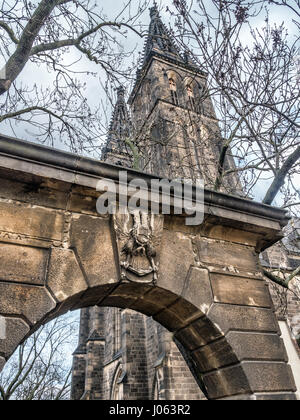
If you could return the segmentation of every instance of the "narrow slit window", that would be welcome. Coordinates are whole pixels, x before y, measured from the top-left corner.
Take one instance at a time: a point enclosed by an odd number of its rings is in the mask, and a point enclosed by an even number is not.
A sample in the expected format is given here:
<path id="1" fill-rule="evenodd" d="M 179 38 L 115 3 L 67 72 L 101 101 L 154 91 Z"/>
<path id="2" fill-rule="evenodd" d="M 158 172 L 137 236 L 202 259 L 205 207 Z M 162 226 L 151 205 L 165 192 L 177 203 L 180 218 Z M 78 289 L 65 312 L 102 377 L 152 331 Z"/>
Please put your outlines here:
<path id="1" fill-rule="evenodd" d="M 187 85 L 187 87 L 186 87 L 189 100 L 189 108 L 194 111 L 196 111 L 196 106 L 194 94 L 193 89 L 191 85 Z"/>
<path id="2" fill-rule="evenodd" d="M 177 89 L 176 84 L 173 78 L 170 78 L 169 81 L 171 95 L 171 99 L 173 103 L 173 104 L 178 105 L 179 102 L 178 101 Z"/>

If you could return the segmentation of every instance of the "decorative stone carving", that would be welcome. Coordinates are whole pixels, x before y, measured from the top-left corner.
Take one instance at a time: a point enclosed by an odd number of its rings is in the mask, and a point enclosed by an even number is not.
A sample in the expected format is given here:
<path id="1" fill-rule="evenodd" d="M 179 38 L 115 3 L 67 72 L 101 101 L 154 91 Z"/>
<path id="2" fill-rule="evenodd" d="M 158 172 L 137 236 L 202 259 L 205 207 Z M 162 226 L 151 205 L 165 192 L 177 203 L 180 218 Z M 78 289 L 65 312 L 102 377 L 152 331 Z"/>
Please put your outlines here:
<path id="1" fill-rule="evenodd" d="M 158 266 L 159 248 L 161 241 L 163 226 L 163 216 L 150 214 L 137 210 L 128 213 L 124 211 L 125 214 L 118 213 L 114 215 L 114 228 L 116 233 L 118 250 L 121 272 L 121 279 L 135 282 L 151 283 L 157 280 L 158 276 Z"/>

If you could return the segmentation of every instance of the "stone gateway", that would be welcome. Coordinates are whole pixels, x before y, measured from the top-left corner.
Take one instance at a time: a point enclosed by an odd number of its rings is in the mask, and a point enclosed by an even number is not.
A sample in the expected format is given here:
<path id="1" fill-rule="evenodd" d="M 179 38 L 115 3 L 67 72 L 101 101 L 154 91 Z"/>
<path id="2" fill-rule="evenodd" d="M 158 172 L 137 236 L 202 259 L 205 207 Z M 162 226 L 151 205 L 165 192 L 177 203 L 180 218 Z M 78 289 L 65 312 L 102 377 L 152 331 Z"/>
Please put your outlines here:
<path id="1" fill-rule="evenodd" d="M 282 230 L 288 222 L 286 211 L 241 198 L 240 181 L 234 176 L 227 178 L 223 192 L 215 192 L 210 189 L 217 172 L 216 164 L 221 142 L 220 132 L 210 97 L 201 95 L 207 91 L 206 75 L 186 56 L 181 54 L 154 7 L 151 11 L 151 22 L 143 60 L 129 101 L 133 122 L 127 108 L 124 89 L 120 89 L 102 162 L 0 135 L 0 370 L 19 344 L 43 324 L 71 310 L 82 309 L 78 348 L 74 354 L 72 399 L 186 399 L 190 398 L 260 400 L 294 400 L 296 388 L 268 287 L 259 267 L 259 255 L 282 238 Z M 118 187 L 119 172 L 128 166 L 128 182 L 138 177 L 149 186 L 153 178 L 188 178 L 194 181 L 200 177 L 205 180 L 204 203 L 204 222 L 198 226 L 186 226 L 186 214 L 176 215 L 173 206 L 169 215 L 134 214 L 130 215 L 99 215 L 96 209 L 97 201 L 105 191 L 98 191 L 97 186 L 100 180 L 114 181 Z M 138 160 L 144 172 L 138 172 L 127 140 L 132 136 L 142 145 L 150 161 Z M 233 158 L 228 155 L 227 166 L 234 165 Z M 133 126 L 141 129 L 133 135 Z"/>

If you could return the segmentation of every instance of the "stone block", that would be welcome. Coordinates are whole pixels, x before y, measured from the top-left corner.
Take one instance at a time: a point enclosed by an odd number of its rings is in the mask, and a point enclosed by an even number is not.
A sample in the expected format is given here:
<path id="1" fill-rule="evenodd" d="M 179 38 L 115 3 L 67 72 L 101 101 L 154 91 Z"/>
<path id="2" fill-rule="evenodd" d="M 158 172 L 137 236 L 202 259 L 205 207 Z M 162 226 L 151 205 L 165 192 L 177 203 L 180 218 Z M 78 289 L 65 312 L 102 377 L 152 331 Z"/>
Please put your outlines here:
<path id="1" fill-rule="evenodd" d="M 207 374 L 203 375 L 203 381 L 206 387 L 208 393 L 211 399 L 219 399 L 230 396 L 235 395 L 248 395 L 252 392 L 247 378 L 240 363 L 237 365 L 217 370 Z"/>
<path id="2" fill-rule="evenodd" d="M 240 395 L 237 395 L 229 397 L 221 398 L 218 400 L 223 401 L 251 401 L 255 400 L 255 396 L 252 394 L 244 394 Z"/>
<path id="3" fill-rule="evenodd" d="M 199 254 L 200 261 L 208 265 L 217 265 L 223 267 L 231 266 L 243 270 L 258 271 L 258 257 L 253 247 L 245 246 L 228 242 L 221 242 L 210 239 L 200 238 L 196 240 L 196 242 Z"/>
<path id="4" fill-rule="evenodd" d="M 117 283 L 119 279 L 119 275 L 117 268 L 112 242 L 109 220 L 99 217 L 95 217 L 84 215 L 72 216 L 71 234 L 70 239 L 72 247 L 76 248 L 80 261 L 88 279 L 90 287 L 99 286 L 97 285 Z"/>
<path id="5" fill-rule="evenodd" d="M 153 316 L 153 318 L 164 326 L 171 331 L 176 331 L 186 326 L 198 318 L 202 317 L 203 313 L 196 307 L 184 299 L 180 299 L 170 306 L 158 314 Z"/>
<path id="6" fill-rule="evenodd" d="M 2 243 L 0 243 L 0 277 L 1 281 L 7 281 L 45 286 L 45 279 L 47 266 L 49 255 L 49 250 L 24 246 Z"/>
<path id="7" fill-rule="evenodd" d="M 112 306 L 122 308 L 132 308 L 137 300 L 144 295 L 147 291 L 151 290 L 151 286 L 143 284 L 127 283 L 122 283 L 115 289 L 101 302 L 101 306 Z"/>
<path id="8" fill-rule="evenodd" d="M 97 216 L 97 208 L 96 210 L 97 197 L 95 197 L 88 195 L 78 194 L 72 193 L 70 198 L 69 207 L 70 211 L 87 214 L 91 214 L 92 215 Z"/>
<path id="9" fill-rule="evenodd" d="M 166 290 L 158 288 L 151 288 L 151 290 L 133 304 L 132 303 L 131 309 L 142 312 L 144 315 L 152 316 L 158 313 L 178 300 L 178 296 Z"/>
<path id="10" fill-rule="evenodd" d="M 20 174 L 16 177 L 16 171 L 6 169 L 6 173 L 3 173 L 0 168 L 1 183 L 0 181 L 0 197 L 18 201 L 29 202 L 33 205 L 41 206 L 60 209 L 66 209 L 69 193 L 69 188 L 66 190 L 66 186 L 61 183 L 56 182 L 52 182 L 49 180 L 42 180 L 38 177 L 30 174 L 21 174 L 21 179 L 15 179 L 20 178 Z M 11 177 L 11 180 L 6 178 Z"/>
<path id="11" fill-rule="evenodd" d="M 48 286 L 57 300 L 61 302 L 79 293 L 81 293 L 87 290 L 88 286 L 77 260 L 73 250 L 57 248 L 53 248 L 51 251 L 51 255 L 47 281 Z"/>
<path id="12" fill-rule="evenodd" d="M 175 334 L 176 339 L 178 339 L 184 347 L 192 351 L 213 341 L 222 337 L 222 335 L 207 318 L 203 317 Z"/>
<path id="13" fill-rule="evenodd" d="M 293 401 L 297 400 L 296 395 L 292 393 L 279 393 L 275 394 L 269 393 L 267 394 L 255 394 L 255 400 L 260 401 L 268 401 L 272 400 L 279 401 Z"/>
<path id="14" fill-rule="evenodd" d="M 258 333 L 260 334 L 253 333 L 232 331 L 227 334 L 226 339 L 233 349 L 239 360 L 254 360 L 277 361 L 287 361 L 287 354 L 282 339 L 276 334 L 266 334 Z"/>
<path id="15" fill-rule="evenodd" d="M 270 296 L 265 282 L 261 280 L 257 280 L 234 276 L 217 274 L 211 274 L 210 275 L 215 302 L 226 303 L 237 305 L 243 305 L 270 308 L 272 307 Z"/>
<path id="16" fill-rule="evenodd" d="M 215 224 L 212 225 L 207 223 L 203 228 L 202 235 L 212 239 L 222 240 L 224 241 L 236 243 L 256 247 L 257 239 L 258 235 L 256 233 L 248 232 L 244 230 L 241 230 L 226 226 Z"/>
<path id="17" fill-rule="evenodd" d="M 185 280 L 188 274 L 190 267 L 194 265 L 195 263 L 191 239 L 187 236 L 180 232 L 164 230 L 162 239 L 159 272 L 158 286 L 163 288 L 172 290 L 173 293 L 181 295 L 184 287 Z"/>
<path id="18" fill-rule="evenodd" d="M 18 316 L 22 316 L 29 320 L 30 323 L 34 324 L 41 320 L 43 316 L 55 308 L 56 304 L 54 300 L 46 289 L 41 287 L 14 284 L 2 283 L 0 281 L 0 314 Z"/>
<path id="19" fill-rule="evenodd" d="M 29 327 L 23 320 L 15 318 L 4 318 L 5 326 L 5 338 L 2 340 L 0 336 L 0 353 L 4 355 L 7 359 L 10 356 L 28 333 L 29 331 Z"/>
<path id="20" fill-rule="evenodd" d="M 64 222 L 64 218 L 61 212 L 49 209 L 40 208 L 36 206 L 32 207 L 13 203 L 0 202 L 0 231 L 7 232 L 11 232 L 17 234 L 49 239 L 60 241 L 62 240 L 62 235 Z"/>
<path id="21" fill-rule="evenodd" d="M 116 286 L 113 284 L 111 285 L 106 285 L 90 288 L 81 294 L 74 296 L 74 298 L 67 302 L 64 310 L 75 310 L 93 306 L 97 305 L 101 305 L 101 302 L 113 291 Z"/>
<path id="22" fill-rule="evenodd" d="M 197 365 L 202 373 L 208 372 L 223 367 L 231 365 L 240 362 L 237 356 L 234 352 L 229 344 L 226 339 L 222 339 L 217 341 L 203 347 L 193 352 L 193 359 L 196 361 Z"/>
<path id="23" fill-rule="evenodd" d="M 230 305 L 214 303 L 209 311 L 208 316 L 211 321 L 217 326 L 225 336 L 229 330 L 244 330 L 256 332 L 272 332 L 276 333 L 279 331 L 279 327 L 273 312 L 269 309 L 234 305 Z"/>
<path id="24" fill-rule="evenodd" d="M 288 391 L 295 392 L 296 388 L 291 368 L 288 364 L 284 363 L 280 363 L 250 362 L 242 362 L 242 366 L 245 373 L 246 374 L 253 392 L 286 392 Z"/>
<path id="25" fill-rule="evenodd" d="M 200 309 L 203 313 L 207 313 L 213 301 L 212 293 L 209 275 L 208 270 L 195 267 L 191 267 L 190 274 L 186 281 L 185 287 L 182 296 L 188 301 L 193 304 Z"/>

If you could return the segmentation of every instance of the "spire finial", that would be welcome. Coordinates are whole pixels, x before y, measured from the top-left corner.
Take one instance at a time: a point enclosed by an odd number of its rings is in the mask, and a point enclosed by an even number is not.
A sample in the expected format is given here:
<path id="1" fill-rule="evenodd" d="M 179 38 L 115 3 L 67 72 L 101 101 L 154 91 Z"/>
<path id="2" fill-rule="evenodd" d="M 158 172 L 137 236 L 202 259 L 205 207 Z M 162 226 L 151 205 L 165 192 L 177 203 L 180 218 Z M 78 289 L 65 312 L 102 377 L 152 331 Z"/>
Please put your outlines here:
<path id="1" fill-rule="evenodd" d="M 154 17 L 159 17 L 159 13 L 158 6 L 155 0 L 154 0 L 153 5 L 154 6 L 150 8 L 150 15 L 151 19 L 156 18 Z"/>
<path id="2" fill-rule="evenodd" d="M 124 101 L 125 97 L 125 90 L 124 86 L 120 85 L 117 89 L 116 87 L 118 101 Z"/>

